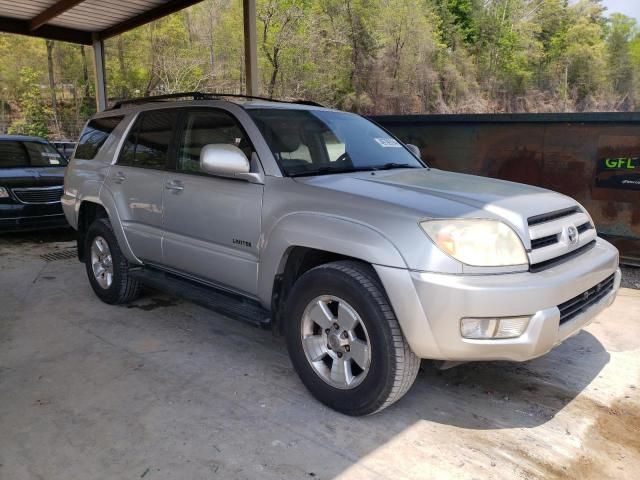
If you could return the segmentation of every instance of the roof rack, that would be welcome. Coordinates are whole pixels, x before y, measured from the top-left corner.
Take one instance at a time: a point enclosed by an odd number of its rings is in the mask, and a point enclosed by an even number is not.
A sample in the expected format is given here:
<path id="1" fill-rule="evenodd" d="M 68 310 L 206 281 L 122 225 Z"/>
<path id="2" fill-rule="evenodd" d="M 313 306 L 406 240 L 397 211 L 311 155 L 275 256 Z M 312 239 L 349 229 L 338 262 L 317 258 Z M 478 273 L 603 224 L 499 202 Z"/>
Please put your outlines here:
<path id="1" fill-rule="evenodd" d="M 190 92 L 178 92 L 180 93 L 165 94 L 161 95 L 141 97 L 137 98 L 118 101 L 109 109 L 111 110 L 118 109 L 127 105 L 136 105 L 153 102 L 163 101 L 182 98 L 194 100 L 215 100 L 222 99 L 226 97 L 259 100 L 281 103 L 290 103 L 313 106 L 324 107 L 324 105 L 308 100 L 298 100 L 288 101 L 258 96 L 224 93 Z"/>

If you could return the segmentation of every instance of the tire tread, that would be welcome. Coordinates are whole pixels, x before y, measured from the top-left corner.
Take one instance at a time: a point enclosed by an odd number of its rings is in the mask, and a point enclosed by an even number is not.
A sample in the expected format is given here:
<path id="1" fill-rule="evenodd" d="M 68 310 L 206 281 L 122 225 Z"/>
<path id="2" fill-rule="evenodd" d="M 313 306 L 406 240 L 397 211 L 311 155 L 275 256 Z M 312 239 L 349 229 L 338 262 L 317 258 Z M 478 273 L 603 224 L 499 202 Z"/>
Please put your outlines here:
<path id="1" fill-rule="evenodd" d="M 380 405 L 368 414 L 374 414 L 390 406 L 404 396 L 413 384 L 417 376 L 421 361 L 411 349 L 402 332 L 401 328 L 384 290 L 373 268 L 367 264 L 351 260 L 344 260 L 321 265 L 311 270 L 322 269 L 328 269 L 337 270 L 357 281 L 374 300 L 388 323 L 391 331 L 394 361 L 393 365 L 394 371 L 393 386 L 386 398 L 379 399 Z"/>
<path id="2" fill-rule="evenodd" d="M 142 289 L 141 283 L 128 274 L 131 266 L 120 249 L 111 224 L 107 218 L 99 218 L 90 226 L 87 237 L 87 243 L 86 252 L 90 251 L 90 242 L 94 236 L 90 234 L 97 229 L 101 234 L 107 233 L 107 241 L 111 250 L 112 260 L 117 263 L 118 270 L 121 274 L 118 280 L 119 284 L 116 293 L 105 291 L 101 295 L 99 290 L 95 292 L 104 301 L 110 304 L 125 304 L 134 300 L 140 296 Z M 87 262 L 90 262 L 90 256 L 87 256 Z M 100 232 L 100 230 L 106 230 L 106 232 Z M 114 274 L 114 282 L 117 278 Z"/>

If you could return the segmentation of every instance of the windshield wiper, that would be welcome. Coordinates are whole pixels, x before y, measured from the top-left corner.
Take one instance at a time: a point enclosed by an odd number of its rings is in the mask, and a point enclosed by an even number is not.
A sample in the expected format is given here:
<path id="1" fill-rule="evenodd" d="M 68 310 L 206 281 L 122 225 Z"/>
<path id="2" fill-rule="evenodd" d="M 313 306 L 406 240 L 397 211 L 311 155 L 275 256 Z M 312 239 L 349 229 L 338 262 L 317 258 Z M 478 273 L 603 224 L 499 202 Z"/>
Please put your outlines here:
<path id="1" fill-rule="evenodd" d="M 419 167 L 404 163 L 395 163 L 391 162 L 380 166 L 372 167 L 372 169 L 377 170 L 387 170 L 405 168 L 421 168 Z"/>
<path id="2" fill-rule="evenodd" d="M 292 173 L 289 174 L 290 177 L 313 176 L 318 175 L 331 174 L 346 173 L 361 172 L 387 170 L 405 168 L 420 168 L 420 167 L 404 163 L 387 163 L 379 166 L 374 165 L 359 167 L 334 167 L 328 166 L 315 169 Z"/>
<path id="3" fill-rule="evenodd" d="M 375 169 L 375 167 L 331 167 L 322 167 L 315 169 L 309 170 L 293 173 L 289 173 L 289 177 L 293 177 L 312 176 L 329 174 L 348 173 L 367 171 L 371 171 Z"/>

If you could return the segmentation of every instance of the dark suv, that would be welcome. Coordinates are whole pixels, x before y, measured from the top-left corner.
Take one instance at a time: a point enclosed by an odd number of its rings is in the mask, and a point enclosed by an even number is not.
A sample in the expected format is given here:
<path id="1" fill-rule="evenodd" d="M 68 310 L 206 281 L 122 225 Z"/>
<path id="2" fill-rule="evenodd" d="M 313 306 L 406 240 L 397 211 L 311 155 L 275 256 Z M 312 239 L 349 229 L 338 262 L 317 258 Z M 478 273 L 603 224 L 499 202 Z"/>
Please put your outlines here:
<path id="1" fill-rule="evenodd" d="M 0 136 L 0 232 L 41 229 L 62 227 L 68 225 L 61 207 L 61 197 L 63 193 L 64 174 L 67 161 L 47 140 L 36 137 L 7 135 L 9 136 Z"/>

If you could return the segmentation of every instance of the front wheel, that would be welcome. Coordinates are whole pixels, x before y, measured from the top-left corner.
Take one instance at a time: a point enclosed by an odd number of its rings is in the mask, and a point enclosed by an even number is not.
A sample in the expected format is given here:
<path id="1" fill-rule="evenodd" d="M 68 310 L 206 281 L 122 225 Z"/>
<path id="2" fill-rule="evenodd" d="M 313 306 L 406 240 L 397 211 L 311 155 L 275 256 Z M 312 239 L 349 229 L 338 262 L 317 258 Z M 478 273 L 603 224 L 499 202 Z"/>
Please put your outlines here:
<path id="1" fill-rule="evenodd" d="M 94 221 L 89 228 L 86 235 L 85 260 L 86 271 L 91 285 L 96 295 L 104 302 L 110 304 L 120 304 L 129 302 L 135 299 L 140 295 L 141 287 L 138 281 L 130 276 L 129 271 L 130 265 L 120 249 L 108 219 L 101 218 Z"/>
<path id="2" fill-rule="evenodd" d="M 304 384 L 316 398 L 330 407 L 345 414 L 356 416 L 371 414 L 384 409 L 402 397 L 412 385 L 419 369 L 420 359 L 412 352 L 401 331 L 399 324 L 373 269 L 365 264 L 353 261 L 339 261 L 317 267 L 302 275 L 289 294 L 285 313 L 287 346 L 293 365 Z"/>

